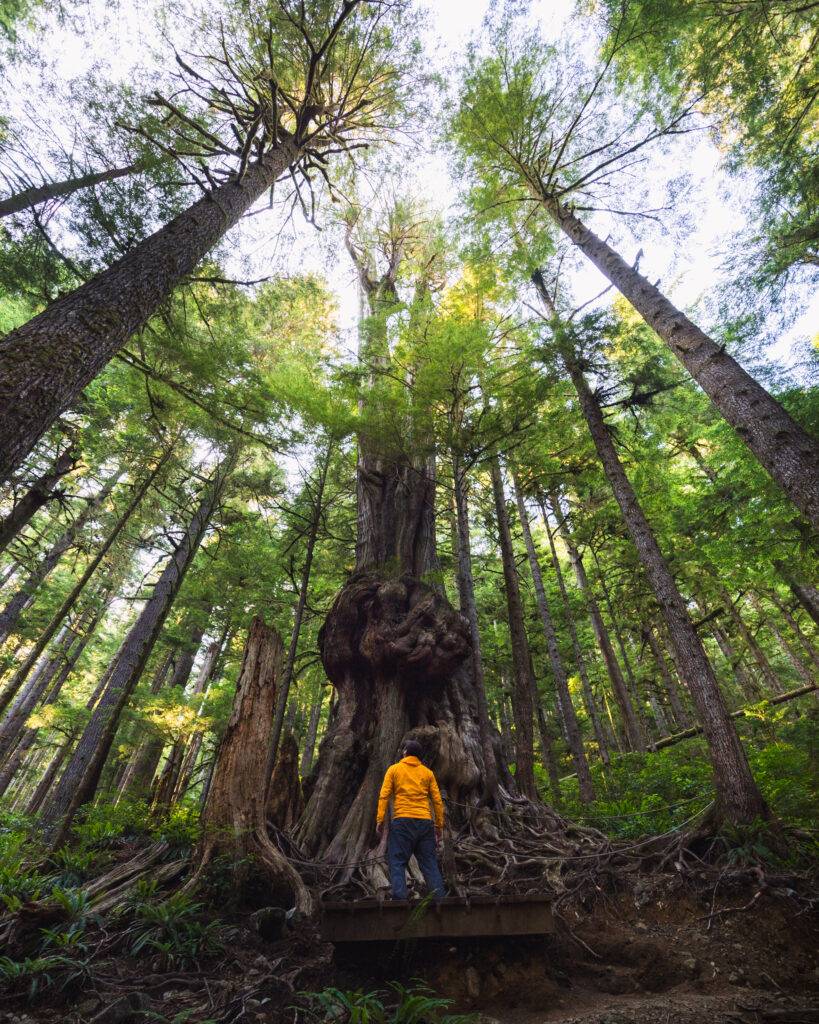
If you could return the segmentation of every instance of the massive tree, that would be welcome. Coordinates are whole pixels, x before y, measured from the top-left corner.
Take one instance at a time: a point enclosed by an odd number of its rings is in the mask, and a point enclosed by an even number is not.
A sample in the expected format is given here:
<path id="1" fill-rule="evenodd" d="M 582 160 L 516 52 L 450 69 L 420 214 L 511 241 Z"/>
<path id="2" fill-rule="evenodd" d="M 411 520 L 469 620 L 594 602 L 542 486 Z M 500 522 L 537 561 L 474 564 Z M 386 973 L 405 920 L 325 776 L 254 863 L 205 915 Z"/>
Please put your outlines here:
<path id="1" fill-rule="evenodd" d="M 179 58 L 179 90 L 201 109 L 183 110 L 179 98 L 155 98 L 177 127 L 175 156 L 194 155 L 205 170 L 193 174 L 205 196 L 88 282 L 60 299 L 0 342 L 0 480 L 7 477 L 61 412 L 76 402 L 85 387 L 225 234 L 284 173 L 290 173 L 299 199 L 312 194 L 312 172 L 327 180 L 326 162 L 337 153 L 357 147 L 384 124 L 396 99 L 396 69 L 385 49 L 389 33 L 384 23 L 393 7 L 365 4 L 360 0 L 329 3 L 313 0 L 294 17 L 288 3 L 280 1 L 244 15 L 233 28 L 227 57 L 223 59 L 216 25 L 211 50 L 195 69 Z"/>
<path id="2" fill-rule="evenodd" d="M 355 570 L 336 598 L 318 637 L 323 664 L 337 697 L 307 792 L 306 808 L 294 837 L 309 854 L 337 864 L 340 881 L 356 878 L 368 886 L 386 880 L 381 864 L 366 855 L 373 843 L 377 795 L 387 766 L 398 757 L 402 740 L 410 734 L 420 740 L 450 802 L 450 816 L 461 822 L 489 799 L 476 691 L 471 669 L 469 624 L 448 602 L 437 580 L 438 561 L 435 536 L 435 453 L 420 414 L 414 420 L 403 401 L 391 402 L 383 383 L 391 370 L 387 320 L 399 308 L 398 273 L 408 245 L 406 220 L 392 226 L 377 249 L 348 233 L 348 248 L 356 265 L 371 314 L 362 322 L 360 352 L 367 381 L 361 403 L 362 424 L 357 468 L 358 522 Z M 409 284 L 414 303 L 425 303 L 426 287 L 416 278 Z M 413 370 L 405 367 L 388 378 L 407 381 Z M 499 785 L 507 794 L 512 784 L 505 769 Z"/>

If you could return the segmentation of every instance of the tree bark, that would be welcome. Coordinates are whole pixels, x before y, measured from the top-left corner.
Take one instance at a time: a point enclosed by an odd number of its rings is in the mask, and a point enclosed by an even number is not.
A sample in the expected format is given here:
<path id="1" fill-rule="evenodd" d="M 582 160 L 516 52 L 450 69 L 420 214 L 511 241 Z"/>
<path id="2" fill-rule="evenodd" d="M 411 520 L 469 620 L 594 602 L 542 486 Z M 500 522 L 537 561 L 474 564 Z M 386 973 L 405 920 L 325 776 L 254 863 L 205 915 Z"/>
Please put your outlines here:
<path id="1" fill-rule="evenodd" d="M 141 166 L 138 162 L 123 167 L 94 172 L 56 182 L 52 182 L 39 186 L 33 186 L 0 200 L 0 218 L 37 206 L 49 200 L 66 196 L 83 189 L 102 183 L 131 175 L 140 172 Z"/>
<path id="2" fill-rule="evenodd" d="M 543 707 L 536 692 L 533 692 L 533 701 L 535 705 L 542 759 L 542 763 L 548 777 L 551 799 L 555 808 L 560 808 L 562 804 L 562 796 L 559 773 L 552 740 L 552 732 Z"/>
<path id="3" fill-rule="evenodd" d="M 178 737 L 173 743 L 161 773 L 155 783 L 151 803 L 153 809 L 168 808 L 172 805 L 183 765 L 187 743 L 184 738 Z M 181 698 L 187 684 L 206 628 L 204 620 L 209 616 L 213 605 L 209 605 L 201 621 L 194 626 L 189 640 L 177 657 L 169 685 L 170 689 L 178 691 Z M 205 677 L 200 672 L 191 691 L 192 697 L 201 695 L 201 688 L 205 683 Z"/>
<path id="4" fill-rule="evenodd" d="M 147 796 L 149 792 L 165 746 L 165 738 L 160 735 L 150 735 L 143 739 L 134 752 L 119 785 L 118 800 L 125 796 L 138 798 Z M 157 666 L 150 685 L 150 694 L 155 695 L 164 687 L 174 667 L 175 650 L 171 649 L 166 653 Z"/>
<path id="5" fill-rule="evenodd" d="M 605 241 L 592 232 L 566 207 L 555 200 L 544 199 L 544 206 L 562 231 L 624 296 L 674 353 L 766 470 L 815 528 L 819 530 L 819 446 L 779 403 L 726 352 L 724 348 L 701 330 Z"/>
<path id="6" fill-rule="evenodd" d="M 591 588 L 580 553 L 575 545 L 566 518 L 560 514 L 559 504 L 555 504 L 556 517 L 578 585 L 584 597 L 592 625 L 612 686 L 612 692 L 619 708 L 626 739 L 630 749 L 644 752 L 646 748 L 644 736 L 629 696 L 627 688 L 596 599 Z"/>
<path id="7" fill-rule="evenodd" d="M 289 907 L 295 902 L 299 910 L 309 913 L 313 905 L 310 896 L 297 872 L 269 839 L 265 812 L 268 788 L 267 768 L 272 737 L 273 712 L 276 702 L 276 677 L 281 665 L 282 645 L 277 633 L 256 617 L 250 627 L 231 715 L 219 748 L 214 772 L 202 817 L 203 837 L 195 852 L 196 880 L 200 877 L 212 860 L 222 852 L 227 852 L 232 862 L 237 895 L 241 898 L 249 891 L 252 872 L 261 872 L 265 877 L 266 901 Z"/>
<path id="8" fill-rule="evenodd" d="M 515 560 L 500 461 L 495 455 L 491 461 L 490 466 L 508 614 L 513 666 L 514 684 L 512 705 L 515 728 L 516 783 L 521 793 L 531 799 L 538 799 L 533 769 L 533 692 L 535 688 L 530 666 L 530 654 Z"/>
<path id="9" fill-rule="evenodd" d="M 20 695 L 8 711 L 0 727 L 0 763 L 4 759 L 24 727 L 29 715 L 46 692 L 51 688 L 43 704 L 49 704 L 55 701 L 65 681 L 88 643 L 110 602 L 106 600 L 101 602 L 95 613 L 91 608 L 71 627 L 66 626 L 62 637 L 57 640 L 54 652 L 39 665 L 24 693 Z M 86 615 L 88 621 L 82 621 Z"/>
<path id="10" fill-rule="evenodd" d="M 573 353 L 564 350 L 563 359 L 575 387 L 580 405 L 605 472 L 665 621 L 672 644 L 678 672 L 691 692 L 708 745 L 713 766 L 719 813 L 725 820 L 734 823 L 747 823 L 759 818 L 769 818 L 770 813 L 751 773 L 745 753 L 726 707 L 711 665 L 671 573 L 620 461 L 597 400 L 590 390 Z"/>
<path id="11" fill-rule="evenodd" d="M 472 564 L 466 472 L 458 456 L 453 455 L 453 478 L 456 524 L 457 579 L 461 614 L 465 616 L 469 626 L 472 656 L 472 669 L 478 713 L 478 720 L 486 777 L 486 790 L 488 799 L 493 802 L 497 796 L 498 782 L 498 771 L 493 744 L 486 692 L 477 607 L 475 599 Z"/>
<path id="12" fill-rule="evenodd" d="M 793 593 L 811 617 L 816 625 L 819 626 L 819 591 L 816 587 L 803 584 L 795 580 L 790 579 L 788 582 Z"/>
<path id="13" fill-rule="evenodd" d="M 77 737 L 78 731 L 73 729 L 69 734 L 58 746 L 46 770 L 37 785 L 25 808 L 25 814 L 34 815 L 38 813 L 56 778 L 62 765 L 69 753 L 73 744 Z"/>
<path id="14" fill-rule="evenodd" d="M 320 466 L 306 548 L 300 583 L 299 594 L 296 606 L 287 657 L 282 674 L 275 713 L 270 754 L 268 778 L 272 775 L 292 681 L 299 639 L 307 600 L 315 548 L 323 511 L 323 497 L 335 442 L 329 439 Z"/>
<path id="15" fill-rule="evenodd" d="M 568 678 L 559 649 L 558 640 L 548 603 L 539 562 L 531 532 L 528 515 L 518 480 L 513 474 L 513 483 L 520 522 L 533 580 L 537 606 L 544 632 L 551 667 L 557 693 L 559 697 L 559 709 L 563 719 L 563 727 L 578 779 L 580 800 L 584 803 L 590 803 L 595 799 L 594 786 L 585 753 L 579 724 L 569 691 Z"/>
<path id="16" fill-rule="evenodd" d="M 210 644 L 196 684 L 195 692 L 201 694 L 202 698 L 197 709 L 197 719 L 202 716 L 208 691 L 220 672 L 220 664 L 221 654 L 228 644 L 231 626 L 228 620 L 220 638 Z M 177 784 L 177 788 L 173 798 L 174 802 L 178 802 L 187 791 L 194 773 L 204 737 L 204 731 L 196 728 L 190 740 Z"/>
<path id="17" fill-rule="evenodd" d="M 214 472 L 184 535 L 166 564 L 144 608 L 123 642 L 103 694 L 57 787 L 41 817 L 47 834 L 55 847 L 59 844 L 78 809 L 93 797 L 122 713 L 138 681 L 146 661 L 223 493 L 226 482 L 235 465 L 237 452 L 235 448 Z"/>
<path id="18" fill-rule="evenodd" d="M 269 785 L 265 818 L 280 830 L 290 830 L 295 826 L 304 810 L 304 798 L 299 775 L 299 753 L 297 741 L 292 732 L 287 731 L 281 744 Z"/>
<path id="19" fill-rule="evenodd" d="M 65 552 L 71 548 L 80 532 L 95 512 L 97 512 L 110 494 L 120 475 L 119 470 L 106 483 L 94 498 L 88 501 L 84 509 L 58 539 L 37 565 L 0 613 L 0 643 L 5 642 L 14 630 L 21 615 L 31 601 L 37 589 L 56 567 Z M 0 711 L 4 710 L 13 695 L 8 688 L 3 695 L 3 701 L 0 705 Z M 15 679 L 15 684 L 23 683 L 23 675 L 19 680 Z"/>
<path id="20" fill-rule="evenodd" d="M 71 448 L 59 455 L 51 468 L 35 480 L 29 489 L 14 505 L 11 512 L 0 524 L 0 552 L 4 551 L 8 545 L 25 527 L 43 506 L 61 494 L 57 489 L 57 485 L 63 477 L 74 468 L 76 457 Z"/>
<path id="21" fill-rule="evenodd" d="M 77 399 L 85 386 L 92 381 L 128 339 L 148 321 L 161 304 L 265 191 L 301 156 L 299 148 L 287 139 L 259 162 L 250 162 L 241 181 L 231 180 L 215 189 L 129 251 L 123 258 L 74 291 L 52 302 L 47 309 L 0 341 L 0 482 L 19 465 L 45 431 Z"/>

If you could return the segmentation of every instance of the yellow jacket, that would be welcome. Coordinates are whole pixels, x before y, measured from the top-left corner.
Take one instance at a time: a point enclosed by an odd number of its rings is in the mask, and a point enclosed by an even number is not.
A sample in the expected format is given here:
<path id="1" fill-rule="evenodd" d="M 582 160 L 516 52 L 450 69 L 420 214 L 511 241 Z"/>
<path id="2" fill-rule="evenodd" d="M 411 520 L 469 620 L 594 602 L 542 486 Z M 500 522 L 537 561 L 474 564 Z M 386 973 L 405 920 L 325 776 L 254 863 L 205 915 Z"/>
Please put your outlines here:
<path id="1" fill-rule="evenodd" d="M 430 799 L 434 808 L 434 819 L 436 828 L 441 829 L 444 823 L 444 809 L 438 785 L 433 772 L 424 766 L 416 756 L 408 756 L 388 768 L 380 791 L 377 815 L 377 821 L 379 825 L 383 822 L 390 798 L 394 797 L 394 818 L 431 819 Z"/>

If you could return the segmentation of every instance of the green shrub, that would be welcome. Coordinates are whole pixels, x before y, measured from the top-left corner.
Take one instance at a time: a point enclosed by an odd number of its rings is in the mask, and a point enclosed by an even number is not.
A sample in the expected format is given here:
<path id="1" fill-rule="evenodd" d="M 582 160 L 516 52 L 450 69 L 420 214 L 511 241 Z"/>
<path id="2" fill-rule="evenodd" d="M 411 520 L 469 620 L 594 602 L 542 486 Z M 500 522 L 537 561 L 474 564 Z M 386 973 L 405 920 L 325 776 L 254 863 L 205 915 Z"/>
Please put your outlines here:
<path id="1" fill-rule="evenodd" d="M 299 993 L 310 1018 L 317 1021 L 333 1021 L 339 1024 L 468 1024 L 476 1019 L 473 1015 L 458 1015 L 447 1012 L 453 1002 L 437 995 L 423 983 L 417 982 L 409 987 L 391 982 L 389 991 L 342 990 L 331 987 L 321 991 Z"/>
<path id="2" fill-rule="evenodd" d="M 145 888 L 142 893 L 149 893 L 147 899 L 134 901 L 132 905 L 135 922 L 128 930 L 131 937 L 130 952 L 136 956 L 149 951 L 158 954 L 159 962 L 164 969 L 184 969 L 192 966 L 202 959 L 222 951 L 224 947 L 219 935 L 220 927 L 219 922 L 202 920 L 203 904 L 193 902 L 189 896 L 182 892 L 174 893 L 165 900 L 157 901 L 153 898 L 155 890 Z"/>
<path id="3" fill-rule="evenodd" d="M 78 815 L 72 829 L 73 835 L 83 848 L 92 848 L 109 843 L 117 839 L 141 838 L 149 835 L 149 807 L 144 801 L 132 800 L 122 800 L 116 804 L 102 802 L 84 807 Z"/>
<path id="4" fill-rule="evenodd" d="M 599 763 L 591 766 L 597 798 L 591 805 L 581 805 L 576 778 L 568 779 L 563 783 L 564 811 L 568 817 L 590 824 L 616 839 L 637 839 L 647 835 L 657 835 L 681 826 L 714 798 L 712 770 L 706 746 L 701 739 L 691 739 L 654 753 L 631 753 L 614 758 L 610 770 L 605 774 Z M 810 828 L 816 824 L 817 774 L 814 762 L 819 730 L 815 718 L 804 716 L 792 723 L 777 722 L 777 739 L 758 746 L 744 740 L 751 768 L 763 794 L 777 817 L 788 825 Z M 740 723 L 740 730 L 746 737 L 756 729 L 756 722 Z M 736 836 L 740 846 L 747 845 L 746 840 Z M 549 799 L 544 787 L 544 798 Z"/>

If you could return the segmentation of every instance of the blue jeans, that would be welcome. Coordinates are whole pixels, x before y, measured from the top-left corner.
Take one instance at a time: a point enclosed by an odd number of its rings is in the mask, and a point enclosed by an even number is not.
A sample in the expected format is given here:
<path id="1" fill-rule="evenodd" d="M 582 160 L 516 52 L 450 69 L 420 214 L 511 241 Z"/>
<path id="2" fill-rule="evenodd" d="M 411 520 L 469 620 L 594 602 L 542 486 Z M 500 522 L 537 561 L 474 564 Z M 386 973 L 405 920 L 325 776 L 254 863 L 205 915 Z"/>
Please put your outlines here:
<path id="1" fill-rule="evenodd" d="M 410 858 L 414 854 L 429 889 L 436 899 L 442 898 L 445 894 L 444 882 L 437 861 L 434 830 L 432 821 L 428 819 L 396 818 L 391 821 L 388 843 L 388 860 L 392 895 L 394 899 L 407 900 L 406 869 Z"/>

